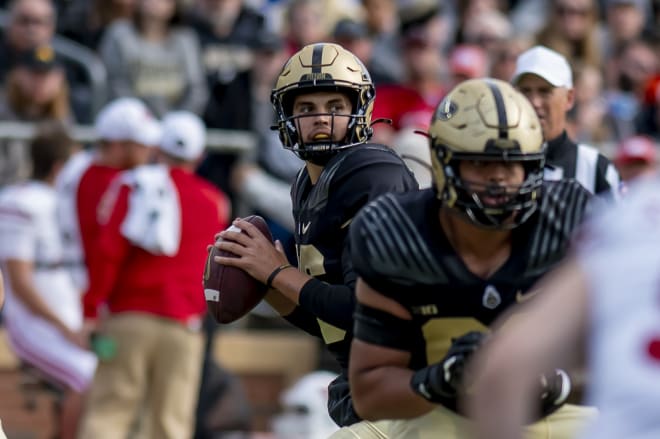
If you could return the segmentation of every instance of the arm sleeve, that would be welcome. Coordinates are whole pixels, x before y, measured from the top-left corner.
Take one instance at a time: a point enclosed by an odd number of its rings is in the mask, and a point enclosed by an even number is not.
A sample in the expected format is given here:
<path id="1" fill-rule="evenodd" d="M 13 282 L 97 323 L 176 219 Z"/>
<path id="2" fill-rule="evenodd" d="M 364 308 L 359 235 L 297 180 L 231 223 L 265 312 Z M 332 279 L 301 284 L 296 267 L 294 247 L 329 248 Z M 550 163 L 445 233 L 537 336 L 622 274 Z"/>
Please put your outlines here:
<path id="1" fill-rule="evenodd" d="M 322 336 L 316 317 L 312 314 L 306 311 L 301 307 L 301 306 L 297 306 L 293 312 L 283 317 L 289 322 L 298 328 L 303 330 L 309 334 L 316 337 L 321 338 Z"/>
<path id="2" fill-rule="evenodd" d="M 84 316 L 90 318 L 95 318 L 100 304 L 105 302 L 110 295 L 117 281 L 122 262 L 126 257 L 131 246 L 129 241 L 123 236 L 120 229 L 128 209 L 129 187 L 122 186 L 107 222 L 101 226 L 95 242 L 96 251 L 88 256 L 89 285 L 88 290 L 83 298 Z"/>

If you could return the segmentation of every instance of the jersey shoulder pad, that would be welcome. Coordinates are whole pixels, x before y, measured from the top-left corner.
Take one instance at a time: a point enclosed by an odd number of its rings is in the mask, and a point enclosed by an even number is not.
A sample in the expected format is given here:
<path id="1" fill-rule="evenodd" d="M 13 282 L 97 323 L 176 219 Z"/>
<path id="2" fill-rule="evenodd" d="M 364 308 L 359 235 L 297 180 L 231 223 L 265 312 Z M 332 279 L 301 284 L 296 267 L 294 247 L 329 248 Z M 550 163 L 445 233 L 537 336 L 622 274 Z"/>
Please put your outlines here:
<path id="1" fill-rule="evenodd" d="M 538 215 L 533 217 L 537 220 L 532 230 L 528 263 L 528 269 L 532 271 L 545 270 L 552 266 L 565 255 L 569 244 L 578 227 L 586 217 L 587 210 L 592 194 L 574 179 L 566 179 L 555 181 L 545 181 L 542 199 L 539 204 Z"/>
<path id="2" fill-rule="evenodd" d="M 356 272 L 377 289 L 379 284 L 395 283 L 399 285 L 430 284 L 441 282 L 447 278 L 445 273 L 419 230 L 419 226 L 408 213 L 410 205 L 418 205 L 415 201 L 424 196 L 423 191 L 400 194 L 389 193 L 379 197 L 364 207 L 356 217 L 350 228 L 351 255 Z"/>

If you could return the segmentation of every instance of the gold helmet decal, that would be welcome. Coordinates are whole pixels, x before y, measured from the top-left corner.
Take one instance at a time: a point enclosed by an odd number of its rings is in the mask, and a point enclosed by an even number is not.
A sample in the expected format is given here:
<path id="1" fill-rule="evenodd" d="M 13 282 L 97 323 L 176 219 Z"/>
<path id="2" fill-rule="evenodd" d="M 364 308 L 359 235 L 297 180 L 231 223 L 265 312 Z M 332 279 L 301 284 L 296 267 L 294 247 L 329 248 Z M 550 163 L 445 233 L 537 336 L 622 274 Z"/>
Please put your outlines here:
<path id="1" fill-rule="evenodd" d="M 372 134 L 371 121 L 375 89 L 369 73 L 363 64 L 356 56 L 339 45 L 331 43 L 316 43 L 304 47 L 287 61 L 279 75 L 271 95 L 271 100 L 277 115 L 277 128 L 284 147 L 297 153 L 304 159 L 320 151 L 333 152 L 368 141 Z M 353 108 L 347 136 L 340 144 L 324 145 L 304 145 L 299 137 L 292 111 L 293 98 L 299 94 L 311 93 L 328 89 L 344 92 L 350 97 Z"/>
<path id="2" fill-rule="evenodd" d="M 442 199 L 446 206 L 464 210 L 469 209 L 468 216 L 474 218 L 478 210 L 499 214 L 520 209 L 522 205 L 530 208 L 524 219 L 530 215 L 536 207 L 536 201 L 541 183 L 545 152 L 540 123 L 529 101 L 506 82 L 494 79 L 475 79 L 460 83 L 439 103 L 431 122 L 429 132 L 434 179 L 438 197 Z M 490 211 L 479 206 L 466 199 L 465 188 L 458 174 L 457 162 L 461 160 L 494 161 L 519 161 L 525 165 L 527 179 L 511 206 L 505 206 L 502 212 Z M 488 222 L 486 226 L 498 226 Z"/>

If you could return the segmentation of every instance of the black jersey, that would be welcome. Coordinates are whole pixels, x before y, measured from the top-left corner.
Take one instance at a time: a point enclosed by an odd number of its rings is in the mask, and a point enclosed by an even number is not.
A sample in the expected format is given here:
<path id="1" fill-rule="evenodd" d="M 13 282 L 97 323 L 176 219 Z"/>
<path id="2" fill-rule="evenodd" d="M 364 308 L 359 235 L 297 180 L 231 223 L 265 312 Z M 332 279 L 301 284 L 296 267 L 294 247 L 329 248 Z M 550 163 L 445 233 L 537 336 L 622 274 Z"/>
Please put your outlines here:
<path id="1" fill-rule="evenodd" d="M 339 379 L 330 389 L 331 416 L 339 425 L 348 425 L 359 420 L 353 411 L 346 379 L 353 321 L 352 317 L 356 302 L 354 291 L 356 279 L 348 249 L 348 236 L 349 226 L 357 213 L 365 204 L 386 193 L 416 190 L 418 185 L 414 177 L 397 154 L 385 146 L 373 144 L 366 144 L 348 149 L 332 158 L 324 168 L 316 184 L 312 185 L 306 167 L 301 170 L 292 187 L 293 214 L 295 221 L 295 238 L 299 270 L 313 277 L 302 289 L 300 295 L 300 306 L 286 318 L 290 322 L 311 334 L 322 337 L 331 352 L 338 361 L 342 371 Z M 334 413 L 332 409 L 334 405 L 339 405 Z"/>
<path id="2" fill-rule="evenodd" d="M 512 231 L 512 250 L 509 258 L 496 272 L 486 279 L 473 274 L 466 266 L 450 244 L 440 224 L 438 212 L 440 203 L 432 189 L 409 194 L 383 196 L 371 203 L 357 216 L 351 229 L 352 258 L 356 272 L 373 288 L 404 306 L 413 316 L 413 331 L 410 342 L 411 368 L 416 370 L 439 361 L 444 357 L 452 339 L 472 330 L 484 331 L 509 305 L 526 300 L 536 294 L 529 289 L 565 255 L 572 234 L 583 218 L 590 194 L 574 180 L 544 183 L 542 199 L 536 212 L 523 224 Z"/>

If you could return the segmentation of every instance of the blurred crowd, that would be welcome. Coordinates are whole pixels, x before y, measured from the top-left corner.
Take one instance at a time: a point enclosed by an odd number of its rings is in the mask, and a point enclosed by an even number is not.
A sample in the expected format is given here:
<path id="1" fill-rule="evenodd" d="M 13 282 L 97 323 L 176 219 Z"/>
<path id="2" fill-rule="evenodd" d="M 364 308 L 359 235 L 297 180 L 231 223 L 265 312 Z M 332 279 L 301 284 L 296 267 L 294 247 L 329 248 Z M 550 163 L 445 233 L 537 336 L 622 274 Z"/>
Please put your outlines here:
<path id="1" fill-rule="evenodd" d="M 270 98 L 274 83 L 286 58 L 307 44 L 322 41 L 337 42 L 358 56 L 368 68 L 376 87 L 374 140 L 394 148 L 407 158 L 422 186 L 429 185 L 430 176 L 424 177 L 428 141 L 412 132 L 427 129 L 438 102 L 459 81 L 487 76 L 511 81 L 519 54 L 536 45 L 544 45 L 567 57 L 573 71 L 575 102 L 568 114 L 568 136 L 577 142 L 591 144 L 612 158 L 624 180 L 656 167 L 660 132 L 660 0 L 93 0 L 0 0 L 0 190 L 32 178 L 53 187 L 53 193 L 33 192 L 53 205 L 38 212 L 43 221 L 59 221 L 55 204 L 78 208 L 66 190 L 82 188 L 82 179 L 100 166 L 86 200 L 101 200 L 113 177 L 147 162 L 165 165 L 174 183 L 185 187 L 218 208 L 218 216 L 204 225 L 209 230 L 222 230 L 230 217 L 259 212 L 267 219 L 275 237 L 293 254 L 290 185 L 303 162 L 282 147 L 277 132 L 270 130 L 275 120 Z M 58 377 L 75 396 L 88 391 L 97 361 L 74 348 L 84 317 L 95 317 L 96 309 L 77 309 L 79 316 L 48 316 L 86 366 Z M 255 149 L 246 154 L 204 149 L 204 129 L 249 131 L 257 141 Z M 110 208 L 108 222 L 118 214 L 116 235 L 103 235 L 108 243 L 110 265 L 122 266 L 130 257 L 130 246 L 116 247 L 121 221 L 136 197 L 129 192 L 119 214 Z M 173 243 L 155 235 L 153 242 L 161 256 L 138 258 L 139 265 L 158 272 L 170 246 L 200 238 L 186 235 Z M 189 384 L 209 377 L 215 366 L 208 363 L 209 345 L 194 337 L 196 362 L 181 367 L 204 367 L 201 378 L 188 370 Z M 204 323 L 191 318 L 204 315 L 203 304 L 189 304 L 190 315 L 181 315 L 165 307 L 157 312 L 181 322 L 191 331 L 199 331 Z M 136 275 L 130 271 L 108 273 L 108 261 L 96 261 L 98 271 L 89 274 L 109 285 Z M 98 144 L 80 144 L 68 136 L 75 125 L 94 125 Z M 2 128 L 4 122 L 34 123 L 38 134 L 34 139 L 21 138 Z M 149 138 L 149 123 L 136 121 L 148 112 L 148 119 L 163 120 L 161 136 Z M 115 320 L 116 338 L 131 324 L 145 332 L 144 322 L 131 322 Z M 184 216 L 201 217 L 200 206 L 176 205 Z M 124 181 L 134 192 L 144 176 L 132 173 Z M 268 309 L 256 308 L 255 325 L 273 324 L 258 321 L 273 315 Z M 29 340 L 12 340 L 16 346 L 25 346 L 23 361 L 30 362 Z M 123 102 L 116 120 L 109 121 L 107 112 L 116 102 Z M 153 208 L 165 224 L 168 199 Z M 34 301 L 28 308 L 42 317 L 50 312 Z M 75 399 L 69 408 L 77 421 L 81 402 Z M 146 305 L 128 301 L 119 306 L 143 310 Z M 204 264 L 187 261 L 190 274 Z M 82 292 L 88 287 L 84 284 L 62 287 Z M 97 355 L 114 348 L 97 344 Z M 170 170 L 186 168 L 185 178 Z M 66 251 L 66 241 L 52 252 Z M 154 172 L 145 178 L 153 182 L 159 177 Z M 54 153 L 43 152 L 52 141 Z M 182 345 L 190 345 L 190 338 L 181 338 Z M 96 308 L 98 303 L 85 303 L 81 306 Z M 138 226 L 134 233 L 147 239 Z M 83 211 L 73 214 L 84 222 Z"/>

